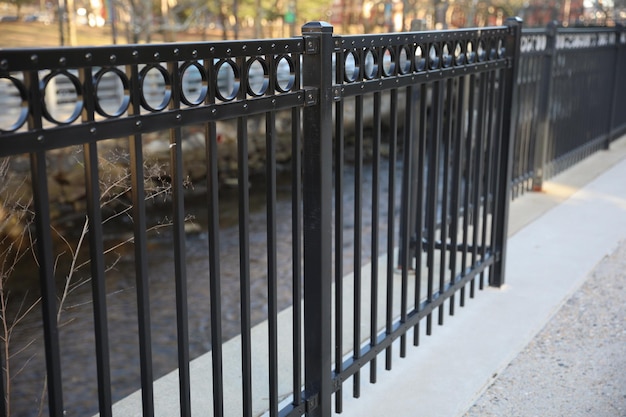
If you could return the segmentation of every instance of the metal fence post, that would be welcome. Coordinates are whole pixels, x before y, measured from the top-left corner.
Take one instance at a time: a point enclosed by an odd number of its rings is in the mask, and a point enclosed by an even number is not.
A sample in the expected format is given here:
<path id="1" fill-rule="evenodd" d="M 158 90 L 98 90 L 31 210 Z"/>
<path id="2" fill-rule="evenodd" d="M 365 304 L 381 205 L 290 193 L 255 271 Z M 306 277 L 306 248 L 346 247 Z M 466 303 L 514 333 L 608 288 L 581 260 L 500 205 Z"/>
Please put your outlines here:
<path id="1" fill-rule="evenodd" d="M 509 18 L 506 22 L 510 32 L 506 39 L 505 47 L 508 58 L 512 61 L 504 77 L 504 106 L 511 110 L 503 114 L 500 151 L 500 165 L 498 169 L 500 175 L 496 189 L 494 221 L 496 230 L 493 250 L 496 257 L 493 274 L 490 274 L 490 285 L 500 287 L 504 282 L 509 213 L 512 167 L 514 147 L 512 143 L 515 137 L 514 131 L 516 127 L 514 121 L 517 116 L 517 93 L 516 82 L 519 65 L 522 22 L 521 18 Z"/>
<path id="2" fill-rule="evenodd" d="M 615 128 L 615 119 L 617 109 L 618 97 L 622 92 L 618 89 L 619 78 L 623 73 L 620 67 L 622 57 L 621 54 L 622 49 L 621 38 L 624 28 L 621 24 L 617 24 L 615 30 L 615 40 L 613 74 L 612 87 L 613 85 L 613 97 L 612 97 L 607 135 L 604 145 L 604 149 L 608 150 L 613 139 Z"/>
<path id="3" fill-rule="evenodd" d="M 551 22 L 546 29 L 546 46 L 543 57 L 542 66 L 539 109 L 538 113 L 540 118 L 538 121 L 537 135 L 534 139 L 535 143 L 535 151 L 533 163 L 533 168 L 532 191 L 541 191 L 545 175 L 545 166 L 546 162 L 548 145 L 551 140 L 551 132 L 550 105 L 552 93 L 552 71 L 554 59 L 556 52 L 556 39 L 557 27 L 555 22 Z"/>
<path id="4" fill-rule="evenodd" d="M 303 222 L 304 248 L 304 330 L 304 357 L 305 399 L 308 417 L 329 417 L 331 413 L 332 378 L 331 371 L 331 307 L 332 261 L 332 108 L 333 100 L 332 83 L 333 27 L 324 22 L 310 22 L 301 27 L 305 45 L 305 53 L 303 57 L 302 76 L 306 105 L 303 111 Z"/>

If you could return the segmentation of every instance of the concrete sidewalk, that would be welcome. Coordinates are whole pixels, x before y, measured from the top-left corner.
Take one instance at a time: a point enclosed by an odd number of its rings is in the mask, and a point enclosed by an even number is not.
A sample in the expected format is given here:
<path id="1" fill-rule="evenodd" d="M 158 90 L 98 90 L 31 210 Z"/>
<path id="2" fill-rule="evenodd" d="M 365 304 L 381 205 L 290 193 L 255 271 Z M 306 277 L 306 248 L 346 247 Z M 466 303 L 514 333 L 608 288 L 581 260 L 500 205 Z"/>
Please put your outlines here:
<path id="1" fill-rule="evenodd" d="M 482 291 L 442 327 L 434 329 L 434 337 L 422 337 L 422 346 L 409 350 L 407 359 L 395 358 L 392 372 L 380 371 L 377 385 L 363 384 L 360 400 L 349 399 L 347 389 L 344 398 L 344 416 L 444 417 L 451 416 L 625 416 L 626 323 L 625 312 L 626 273 L 623 268 L 626 251 L 620 242 L 626 241 L 626 137 L 613 143 L 610 151 L 597 153 L 549 182 L 542 193 L 528 194 L 514 201 L 511 208 L 506 284 L 503 288 Z M 593 408 L 594 401 L 608 403 L 605 408 Z M 568 302 L 562 313 L 555 315 Z"/>

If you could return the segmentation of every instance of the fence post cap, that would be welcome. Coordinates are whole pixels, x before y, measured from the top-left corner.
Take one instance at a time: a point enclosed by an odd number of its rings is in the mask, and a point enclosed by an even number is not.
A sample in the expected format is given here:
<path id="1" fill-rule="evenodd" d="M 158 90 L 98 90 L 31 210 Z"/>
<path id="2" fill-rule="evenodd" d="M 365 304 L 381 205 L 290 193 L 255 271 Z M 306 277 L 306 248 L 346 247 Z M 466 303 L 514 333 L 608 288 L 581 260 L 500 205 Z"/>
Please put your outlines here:
<path id="1" fill-rule="evenodd" d="M 308 22 L 302 26 L 302 33 L 308 32 L 312 32 L 333 33 L 333 27 L 330 23 L 323 21 L 315 21 L 311 22 Z"/>
<path id="2" fill-rule="evenodd" d="M 508 25 L 510 26 L 515 25 L 520 25 L 520 27 L 523 23 L 523 19 L 521 17 L 517 16 L 513 17 L 510 17 L 506 19 L 507 26 Z"/>

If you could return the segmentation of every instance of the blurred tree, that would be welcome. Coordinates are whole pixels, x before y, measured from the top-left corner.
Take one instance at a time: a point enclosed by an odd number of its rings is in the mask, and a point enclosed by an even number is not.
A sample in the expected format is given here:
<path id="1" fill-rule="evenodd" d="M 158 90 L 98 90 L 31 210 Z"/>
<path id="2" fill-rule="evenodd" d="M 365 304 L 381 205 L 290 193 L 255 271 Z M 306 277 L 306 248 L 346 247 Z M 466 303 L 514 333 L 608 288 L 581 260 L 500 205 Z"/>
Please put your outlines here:
<path id="1" fill-rule="evenodd" d="M 21 11 L 23 6 L 27 6 L 33 4 L 39 4 L 39 0 L 5 0 L 1 3 L 5 3 L 11 6 L 15 7 L 16 13 L 16 17 L 17 15 L 18 19 L 21 17 Z"/>

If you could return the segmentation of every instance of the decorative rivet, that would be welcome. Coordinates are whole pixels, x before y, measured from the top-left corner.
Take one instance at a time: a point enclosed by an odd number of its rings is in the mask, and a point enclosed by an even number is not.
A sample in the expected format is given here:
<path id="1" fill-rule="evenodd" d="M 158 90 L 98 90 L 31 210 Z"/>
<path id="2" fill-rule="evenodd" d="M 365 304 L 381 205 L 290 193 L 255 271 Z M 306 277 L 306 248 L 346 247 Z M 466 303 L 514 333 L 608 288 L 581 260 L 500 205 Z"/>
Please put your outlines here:
<path id="1" fill-rule="evenodd" d="M 181 51 L 177 48 L 175 48 L 173 52 L 175 56 L 178 56 L 180 52 Z"/>
<path id="2" fill-rule="evenodd" d="M 247 50 L 247 45 L 242 45 L 242 49 L 243 51 Z"/>
<path id="3" fill-rule="evenodd" d="M 96 132 L 96 128 L 95 127 L 91 127 L 90 129 L 90 133 L 93 134 L 97 133 Z"/>
<path id="4" fill-rule="evenodd" d="M 139 120 L 135 122 L 135 126 L 138 128 L 140 128 L 142 126 L 142 122 Z"/>
<path id="5" fill-rule="evenodd" d="M 247 104 L 243 104 L 243 109 L 246 110 L 248 109 L 248 104 L 246 103 Z"/>
<path id="6" fill-rule="evenodd" d="M 39 142 L 43 142 L 44 140 L 44 136 L 42 135 L 38 135 L 37 137 L 37 141 Z"/>
<path id="7" fill-rule="evenodd" d="M 176 114 L 176 117 L 175 115 L 176 120 L 180 121 L 182 118 L 181 114 Z"/>
<path id="8" fill-rule="evenodd" d="M 65 66 L 66 65 L 66 61 L 67 61 L 65 57 L 61 57 L 60 59 L 59 57 L 59 63 L 61 66 Z"/>
<path id="9" fill-rule="evenodd" d="M 89 52 L 88 51 L 85 55 L 85 60 L 90 61 L 91 61 L 93 57 L 91 53 Z"/>
<path id="10" fill-rule="evenodd" d="M 30 58 L 31 62 L 36 63 L 38 60 L 38 56 L 34 54 L 33 56 L 32 54 Z"/>
<path id="11" fill-rule="evenodd" d="M 159 52 L 155 52 L 153 55 L 154 59 L 157 60 L 160 58 L 160 54 Z"/>
<path id="12" fill-rule="evenodd" d="M 229 47 L 226 51 L 226 53 L 230 55 L 232 51 Z"/>
<path id="13" fill-rule="evenodd" d="M 139 54 L 140 53 L 136 50 L 134 50 L 132 51 L 132 55 L 134 58 L 138 58 Z"/>
<path id="14" fill-rule="evenodd" d="M 211 53 L 214 53 L 215 51 L 215 47 L 210 47 L 210 49 L 209 49 Z"/>
<path id="15" fill-rule="evenodd" d="M 192 52 L 192 56 L 195 58 L 197 57 L 198 53 L 198 51 L 197 50 L 193 50 Z"/>
<path id="16" fill-rule="evenodd" d="M 217 114 L 217 110 L 216 109 L 212 109 L 211 112 L 214 116 L 215 115 Z"/>
<path id="17" fill-rule="evenodd" d="M 113 55 L 110 55 L 109 59 L 111 63 L 114 63 L 115 62 L 117 58 L 116 55 L 112 54 Z"/>
<path id="18" fill-rule="evenodd" d="M 1 61 L 0 62 L 0 69 L 4 70 L 8 69 L 8 60 L 4 59 Z"/>

